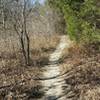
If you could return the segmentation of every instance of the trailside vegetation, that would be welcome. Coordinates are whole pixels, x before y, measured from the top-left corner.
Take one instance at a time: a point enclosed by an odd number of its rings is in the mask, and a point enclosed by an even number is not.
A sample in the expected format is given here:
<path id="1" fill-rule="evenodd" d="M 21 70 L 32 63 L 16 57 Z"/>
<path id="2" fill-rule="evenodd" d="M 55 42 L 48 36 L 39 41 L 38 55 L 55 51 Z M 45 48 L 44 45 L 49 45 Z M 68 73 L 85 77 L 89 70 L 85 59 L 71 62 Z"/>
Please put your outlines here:
<path id="1" fill-rule="evenodd" d="M 65 18 L 66 27 L 66 31 L 67 33 L 70 37 L 72 39 L 79 42 L 84 43 L 89 43 L 93 42 L 100 41 L 100 28 L 99 30 L 100 26 L 100 1 L 96 0 L 48 0 L 48 1 L 50 5 L 50 6 L 55 7 L 60 10 L 63 14 L 64 20 Z"/>

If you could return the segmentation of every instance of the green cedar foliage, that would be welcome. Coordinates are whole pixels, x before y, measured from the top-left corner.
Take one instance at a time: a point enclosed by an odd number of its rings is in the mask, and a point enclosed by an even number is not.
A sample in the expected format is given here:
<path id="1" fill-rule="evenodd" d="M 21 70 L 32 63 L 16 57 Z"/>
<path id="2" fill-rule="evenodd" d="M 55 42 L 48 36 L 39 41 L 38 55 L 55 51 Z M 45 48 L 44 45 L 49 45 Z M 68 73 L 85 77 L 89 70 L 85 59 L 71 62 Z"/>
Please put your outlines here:
<path id="1" fill-rule="evenodd" d="M 68 35 L 69 33 L 70 38 L 76 40 L 74 41 L 83 42 L 84 40 L 84 43 L 99 41 L 100 41 L 100 29 L 99 31 L 100 25 L 100 1 L 98 0 L 48 0 L 49 3 L 52 7 L 59 8 L 59 10 L 63 13 L 66 24 L 66 31 Z"/>

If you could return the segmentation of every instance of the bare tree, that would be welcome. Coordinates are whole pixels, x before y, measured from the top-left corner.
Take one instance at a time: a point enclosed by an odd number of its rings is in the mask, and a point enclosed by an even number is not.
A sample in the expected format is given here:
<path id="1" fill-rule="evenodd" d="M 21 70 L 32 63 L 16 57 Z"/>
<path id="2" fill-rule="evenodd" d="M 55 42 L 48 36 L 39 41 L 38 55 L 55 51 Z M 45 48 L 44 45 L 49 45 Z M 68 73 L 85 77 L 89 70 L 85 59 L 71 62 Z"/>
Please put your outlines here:
<path id="1" fill-rule="evenodd" d="M 5 9 L 3 1 L 4 0 L 0 0 L 0 22 L 1 26 L 5 27 L 5 16 L 4 13 L 5 15 L 4 11 L 4 7 Z"/>
<path id="2" fill-rule="evenodd" d="M 50 8 L 48 4 L 42 5 L 41 5 L 38 0 L 33 6 L 32 2 L 31 4 L 32 0 L 0 0 L 0 5 L 2 13 L 1 12 L 2 18 L 1 22 L 4 24 L 2 26 L 6 27 L 10 27 L 9 28 L 13 34 L 16 32 L 19 39 L 21 45 L 21 49 L 23 54 L 24 60 L 25 58 L 25 62 L 28 66 L 30 63 L 30 42 L 29 31 L 34 34 L 39 33 L 53 34 L 54 33 L 63 33 L 62 31 L 60 32 L 61 28 L 63 30 L 62 28 L 59 27 L 62 21 L 62 18 L 60 14 L 58 17 L 58 12 L 56 13 Z M 14 28 L 15 32 L 11 30 L 13 30 Z M 7 33 L 5 36 L 7 37 Z M 5 29 L 3 30 L 5 31 Z M 3 32 L 5 33 L 7 32 Z"/>
<path id="3" fill-rule="evenodd" d="M 14 21 L 13 25 L 14 23 L 14 28 L 17 33 L 19 36 L 20 41 L 22 48 L 23 55 L 25 59 L 25 62 L 28 66 L 30 63 L 30 41 L 29 36 L 27 30 L 27 18 L 30 10 L 29 9 L 27 6 L 27 5 L 29 2 L 29 0 L 22 0 L 22 2 L 18 1 L 17 2 L 17 6 L 20 7 L 16 10 L 19 10 L 17 14 L 15 11 L 14 15 L 13 19 L 14 17 Z"/>
<path id="4" fill-rule="evenodd" d="M 26 65 L 29 65 L 30 63 L 30 40 L 29 35 L 27 29 L 27 21 L 30 13 L 32 9 L 31 5 L 30 4 L 30 0 L 7 0 L 5 3 L 7 12 L 9 13 L 8 15 L 10 19 L 10 23 L 12 23 L 12 25 L 19 38 L 20 44 L 21 42 L 21 47 L 22 51 L 25 61 Z"/>

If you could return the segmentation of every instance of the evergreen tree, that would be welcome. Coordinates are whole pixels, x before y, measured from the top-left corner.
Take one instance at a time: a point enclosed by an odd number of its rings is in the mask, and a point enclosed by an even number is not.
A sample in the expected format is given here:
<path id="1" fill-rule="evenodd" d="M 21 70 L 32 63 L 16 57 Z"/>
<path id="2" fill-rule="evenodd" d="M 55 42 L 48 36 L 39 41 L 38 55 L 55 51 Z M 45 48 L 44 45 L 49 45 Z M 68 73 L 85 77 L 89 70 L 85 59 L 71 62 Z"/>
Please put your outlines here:
<path id="1" fill-rule="evenodd" d="M 69 35 L 71 38 L 72 39 L 76 40 L 77 41 L 82 41 L 84 40 L 86 42 L 93 42 L 97 40 L 100 40 L 100 36 L 99 32 L 100 32 L 99 28 L 100 26 L 99 27 L 100 21 L 99 23 L 100 15 L 100 9 L 99 4 L 100 6 L 100 1 L 96 0 L 48 0 L 50 5 L 57 8 L 63 13 L 66 24 L 66 31 Z"/>

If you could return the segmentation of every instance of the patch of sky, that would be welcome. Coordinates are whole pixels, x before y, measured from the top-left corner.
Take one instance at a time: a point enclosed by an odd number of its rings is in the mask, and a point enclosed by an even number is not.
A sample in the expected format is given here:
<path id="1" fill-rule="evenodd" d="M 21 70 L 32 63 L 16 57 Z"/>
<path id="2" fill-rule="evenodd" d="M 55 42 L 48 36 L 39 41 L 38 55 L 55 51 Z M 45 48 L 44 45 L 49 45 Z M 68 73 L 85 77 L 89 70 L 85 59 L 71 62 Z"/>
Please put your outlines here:
<path id="1" fill-rule="evenodd" d="M 44 4 L 45 0 L 31 0 L 31 4 L 35 4 L 33 3 L 38 2 L 41 4 Z"/>

